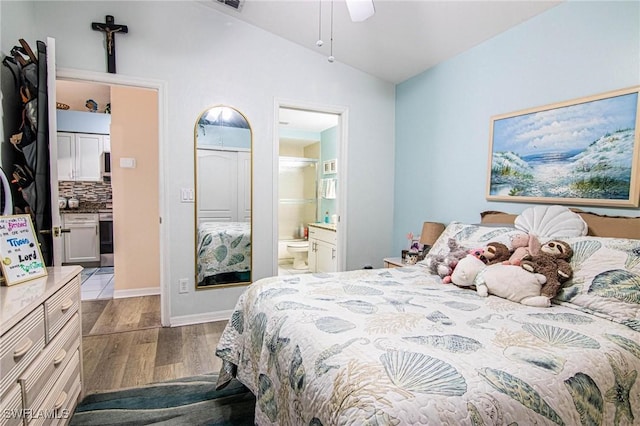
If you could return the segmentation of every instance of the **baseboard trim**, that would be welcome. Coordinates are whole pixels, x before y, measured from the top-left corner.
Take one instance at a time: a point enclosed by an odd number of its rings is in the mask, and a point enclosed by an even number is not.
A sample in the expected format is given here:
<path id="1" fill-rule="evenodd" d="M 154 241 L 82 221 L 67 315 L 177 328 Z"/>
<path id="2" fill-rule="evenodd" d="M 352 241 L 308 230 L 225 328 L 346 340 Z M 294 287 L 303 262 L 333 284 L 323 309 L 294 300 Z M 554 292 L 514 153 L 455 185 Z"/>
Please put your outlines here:
<path id="1" fill-rule="evenodd" d="M 114 294 L 113 298 L 115 299 L 146 296 L 156 295 L 160 295 L 160 287 L 151 287 L 149 288 L 130 289 L 118 290 L 114 290 Z"/>
<path id="2" fill-rule="evenodd" d="M 226 310 L 224 311 L 210 312 L 201 314 L 187 315 L 175 317 L 171 317 L 170 320 L 171 327 L 191 325 L 196 324 L 210 322 L 223 321 L 227 321 L 231 316 L 234 310 Z"/>

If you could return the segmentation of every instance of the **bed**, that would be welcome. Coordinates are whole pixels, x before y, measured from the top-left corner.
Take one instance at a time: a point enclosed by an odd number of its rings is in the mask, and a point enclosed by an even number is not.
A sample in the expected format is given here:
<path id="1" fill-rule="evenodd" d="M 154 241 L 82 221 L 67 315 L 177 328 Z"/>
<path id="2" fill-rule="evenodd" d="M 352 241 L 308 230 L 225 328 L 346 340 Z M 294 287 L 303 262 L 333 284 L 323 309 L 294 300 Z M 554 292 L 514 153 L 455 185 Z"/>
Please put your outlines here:
<path id="1" fill-rule="evenodd" d="M 306 425 L 505 424 L 639 424 L 640 420 L 640 255 L 640 240 L 582 235 L 564 238 L 573 248 L 573 278 L 566 283 L 550 308 L 530 307 L 493 296 L 482 298 L 473 290 L 443 284 L 439 276 L 429 274 L 422 264 L 407 267 L 267 278 L 255 282 L 241 295 L 217 346 L 216 355 L 223 359 L 219 388 L 236 377 L 257 396 L 255 424 Z M 512 227 L 451 222 L 431 250 L 444 252 L 448 238 L 454 238 L 471 248 L 496 239 L 508 240 L 513 233 L 523 232 Z"/>
<path id="2" fill-rule="evenodd" d="M 251 258 L 251 227 L 250 222 L 201 222 L 198 227 L 197 272 L 198 286 L 251 281 L 250 280 Z"/>

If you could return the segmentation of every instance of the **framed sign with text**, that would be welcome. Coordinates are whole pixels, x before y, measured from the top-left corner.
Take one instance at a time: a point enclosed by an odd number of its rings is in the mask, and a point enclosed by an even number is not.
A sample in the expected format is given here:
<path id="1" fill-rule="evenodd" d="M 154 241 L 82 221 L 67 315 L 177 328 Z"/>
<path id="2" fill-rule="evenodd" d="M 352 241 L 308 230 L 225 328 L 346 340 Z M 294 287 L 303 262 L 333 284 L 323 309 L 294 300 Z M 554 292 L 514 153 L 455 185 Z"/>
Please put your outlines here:
<path id="1" fill-rule="evenodd" d="M 0 216 L 0 264 L 5 284 L 10 286 L 16 284 L 29 280 L 47 275 L 47 269 L 43 262 L 39 244 L 34 232 L 33 224 L 29 215 Z"/>

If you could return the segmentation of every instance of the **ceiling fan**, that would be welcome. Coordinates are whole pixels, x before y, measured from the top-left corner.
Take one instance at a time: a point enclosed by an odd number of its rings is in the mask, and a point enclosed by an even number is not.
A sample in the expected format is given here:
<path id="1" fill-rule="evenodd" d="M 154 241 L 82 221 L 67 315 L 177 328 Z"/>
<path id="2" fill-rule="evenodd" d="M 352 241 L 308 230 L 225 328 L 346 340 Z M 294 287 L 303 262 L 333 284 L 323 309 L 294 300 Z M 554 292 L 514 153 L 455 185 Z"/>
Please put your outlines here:
<path id="1" fill-rule="evenodd" d="M 373 0 L 345 0 L 352 22 L 360 22 L 364 21 L 369 18 L 375 14 L 375 10 Z"/>

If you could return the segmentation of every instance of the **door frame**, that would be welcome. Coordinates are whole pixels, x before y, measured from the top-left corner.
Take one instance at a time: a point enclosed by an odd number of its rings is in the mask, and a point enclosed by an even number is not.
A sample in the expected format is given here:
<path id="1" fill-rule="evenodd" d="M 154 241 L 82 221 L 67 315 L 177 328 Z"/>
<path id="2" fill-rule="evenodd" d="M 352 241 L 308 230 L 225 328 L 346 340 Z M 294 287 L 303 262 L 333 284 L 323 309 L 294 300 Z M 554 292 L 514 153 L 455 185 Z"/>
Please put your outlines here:
<path id="1" fill-rule="evenodd" d="M 274 151 L 273 160 L 273 216 L 274 220 L 273 249 L 274 256 L 272 275 L 277 276 L 278 270 L 279 201 L 278 197 L 279 189 L 279 136 L 280 108 L 294 109 L 311 112 L 333 114 L 338 116 L 338 133 L 340 137 L 338 152 L 338 161 L 337 174 L 339 178 L 337 184 L 337 213 L 338 217 L 337 230 L 337 271 L 346 271 L 347 229 L 348 225 L 347 214 L 347 204 L 348 160 L 347 156 L 348 150 L 348 121 L 349 109 L 344 106 L 320 104 L 288 99 L 276 98 L 274 104 L 273 146 Z"/>
<path id="2" fill-rule="evenodd" d="M 170 310 L 171 302 L 170 297 L 171 293 L 168 287 L 167 277 L 171 277 L 171 264 L 167 261 L 169 257 L 167 251 L 169 246 L 168 242 L 169 216 L 168 200 L 166 188 L 165 170 L 169 170 L 165 167 L 165 159 L 170 157 L 166 151 L 168 147 L 166 142 L 168 109 L 167 100 L 167 91 L 168 85 L 166 81 L 149 79 L 123 75 L 64 68 L 57 68 L 56 73 L 56 80 L 63 80 L 123 86 L 156 90 L 158 97 L 158 137 L 159 159 L 158 179 L 159 191 L 160 263 L 160 287 L 161 323 L 163 327 L 170 327 Z"/>

